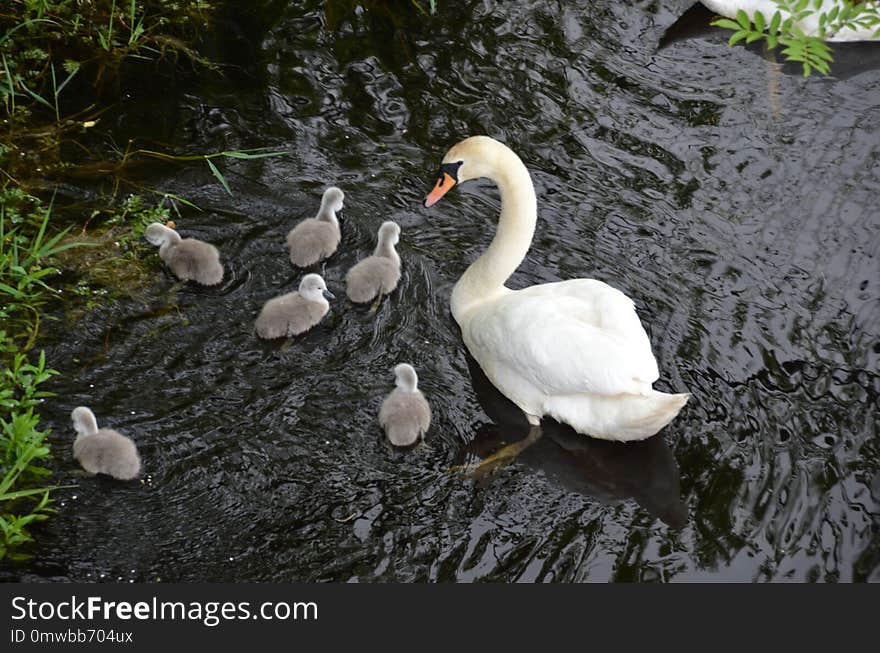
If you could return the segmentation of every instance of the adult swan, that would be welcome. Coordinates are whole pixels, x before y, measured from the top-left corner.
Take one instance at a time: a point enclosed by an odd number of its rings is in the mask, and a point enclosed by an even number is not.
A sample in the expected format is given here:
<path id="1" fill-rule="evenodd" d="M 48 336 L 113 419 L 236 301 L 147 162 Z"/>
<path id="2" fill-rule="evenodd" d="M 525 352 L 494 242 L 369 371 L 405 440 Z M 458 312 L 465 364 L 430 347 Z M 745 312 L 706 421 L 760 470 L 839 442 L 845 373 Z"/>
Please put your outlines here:
<path id="1" fill-rule="evenodd" d="M 538 425 L 542 416 L 550 416 L 582 433 L 608 440 L 642 440 L 655 434 L 673 419 L 688 399 L 688 394 L 666 394 L 651 389 L 660 374 L 648 338 L 636 314 L 633 302 L 623 293 L 600 281 L 580 279 L 531 286 L 517 291 L 503 285 L 525 257 L 533 237 L 537 216 L 537 204 L 533 184 L 525 165 L 511 149 L 489 137 L 475 136 L 455 144 L 444 157 L 435 187 L 425 200 L 425 207 L 432 206 L 457 183 L 481 177 L 492 179 L 499 187 L 502 204 L 496 235 L 488 248 L 467 270 L 452 290 L 451 311 L 461 329 L 465 345 L 492 383 L 522 410 L 533 427 Z"/>

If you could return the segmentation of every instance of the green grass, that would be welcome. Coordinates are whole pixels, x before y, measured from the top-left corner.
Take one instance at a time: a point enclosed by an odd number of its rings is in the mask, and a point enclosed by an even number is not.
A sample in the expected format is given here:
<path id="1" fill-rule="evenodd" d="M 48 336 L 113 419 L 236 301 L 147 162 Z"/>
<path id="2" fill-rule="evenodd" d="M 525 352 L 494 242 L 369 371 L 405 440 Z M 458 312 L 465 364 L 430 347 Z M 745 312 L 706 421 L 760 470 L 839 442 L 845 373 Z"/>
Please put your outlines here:
<path id="1" fill-rule="evenodd" d="M 201 210 L 183 198 L 144 187 L 130 176 L 132 159 L 155 158 L 172 163 L 204 165 L 228 194 L 234 193 L 221 161 L 278 156 L 285 153 L 262 148 L 195 154 L 168 153 L 140 147 L 130 139 L 124 151 L 109 149 L 111 160 L 91 160 L 92 151 L 80 143 L 80 135 L 100 129 L 102 89 L 122 84 L 127 74 L 142 74 L 146 67 L 127 64 L 149 59 L 151 71 L 164 58 L 178 71 L 180 55 L 210 71 L 216 69 L 186 44 L 206 25 L 215 0 L 4 0 L 0 5 L 0 559 L 18 556 L 17 547 L 32 540 L 30 528 L 50 514 L 52 489 L 46 461 L 50 455 L 46 430 L 40 428 L 40 403 L 50 395 L 37 388 L 57 372 L 46 367 L 45 354 L 32 359 L 42 326 L 63 290 L 76 299 L 74 310 L 135 292 L 149 279 L 148 269 L 156 259 L 154 251 L 147 257 L 139 238 L 150 221 L 166 222 L 179 205 Z M 65 179 L 107 179 L 114 183 L 112 191 L 90 206 L 56 206 L 52 197 L 36 197 Z M 144 190 L 162 198 L 155 206 L 143 199 Z M 120 184 L 131 186 L 137 194 L 122 198 Z"/>
<path id="2" fill-rule="evenodd" d="M 50 456 L 50 450 L 45 441 L 50 430 L 39 430 L 39 417 L 36 410 L 42 400 L 53 395 L 39 389 L 40 385 L 58 372 L 45 367 L 45 353 L 41 352 L 36 364 L 29 363 L 25 354 L 16 353 L 0 378 L 0 559 L 23 557 L 16 551 L 17 547 L 33 539 L 29 531 L 30 525 L 46 519 L 51 509 L 51 492 L 55 487 L 45 483 L 52 472 L 44 465 Z"/>
<path id="3" fill-rule="evenodd" d="M 16 547 L 31 540 L 29 525 L 45 519 L 50 510 L 52 486 L 45 482 L 50 473 L 44 465 L 51 452 L 45 442 L 49 430 L 40 430 L 38 410 L 40 403 L 51 394 L 38 388 L 56 373 L 45 366 L 45 354 L 41 352 L 36 363 L 29 362 L 26 352 L 33 347 L 39 329 L 42 307 L 57 294 L 46 282 L 59 271 L 51 264 L 51 259 L 65 251 L 83 244 L 74 242 L 61 243 L 68 230 L 48 235 L 53 206 L 44 207 L 37 199 L 26 196 L 16 189 L 9 191 L 4 189 L 0 196 L 0 321 L 0 362 L 3 366 L 0 376 L 0 558 L 17 556 Z"/>

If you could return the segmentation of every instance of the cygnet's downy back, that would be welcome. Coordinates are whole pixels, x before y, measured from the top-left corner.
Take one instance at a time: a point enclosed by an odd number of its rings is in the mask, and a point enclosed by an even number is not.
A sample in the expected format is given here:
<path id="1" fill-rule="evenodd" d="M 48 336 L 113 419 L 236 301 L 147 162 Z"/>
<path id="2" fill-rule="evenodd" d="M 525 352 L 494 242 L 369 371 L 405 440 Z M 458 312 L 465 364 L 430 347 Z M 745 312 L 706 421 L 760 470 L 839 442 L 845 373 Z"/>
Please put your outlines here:
<path id="1" fill-rule="evenodd" d="M 431 412 L 429 404 L 418 387 L 418 378 L 413 366 L 402 362 L 394 368 L 396 387 L 384 400 L 379 412 L 379 421 L 389 440 L 394 446 L 411 446 L 421 439 L 430 427 L 431 419 Z"/>
<path id="2" fill-rule="evenodd" d="M 379 295 L 389 294 L 397 287 L 401 274 L 401 262 L 394 246 L 399 242 L 400 228 L 395 222 L 386 221 L 381 226 L 378 232 L 378 242 L 374 254 L 364 259 L 351 268 L 346 275 L 346 293 L 350 300 L 356 303 L 365 303 L 371 301 Z"/>
<path id="3" fill-rule="evenodd" d="M 300 267 L 307 267 L 326 259 L 336 251 L 341 238 L 341 232 L 339 222 L 336 213 L 342 210 L 344 201 L 344 193 L 338 187 L 329 187 L 324 192 L 320 209 L 316 217 L 303 220 L 288 232 L 287 241 L 290 260 L 293 265 Z"/>
<path id="4" fill-rule="evenodd" d="M 310 329 L 320 322 L 329 310 L 328 298 L 334 299 L 321 276 L 317 274 L 307 274 L 300 282 L 298 291 L 290 293 L 268 300 L 260 311 L 256 321 L 256 331 L 259 338 L 270 339 L 295 336 Z"/>
<path id="5" fill-rule="evenodd" d="M 95 474 L 106 474 L 120 480 L 132 480 L 140 474 L 141 460 L 135 444 L 131 439 L 112 429 L 98 429 L 96 419 L 92 411 L 85 407 L 78 407 L 70 414 L 77 436 L 73 446 L 73 456 L 88 473 Z"/>
<path id="6" fill-rule="evenodd" d="M 148 242 L 159 247 L 159 256 L 179 279 L 186 281 L 191 280 L 206 286 L 216 285 L 222 280 L 224 272 L 217 248 L 212 245 L 196 239 L 190 238 L 183 239 L 175 230 L 158 223 L 152 223 L 146 228 L 145 237 Z"/>

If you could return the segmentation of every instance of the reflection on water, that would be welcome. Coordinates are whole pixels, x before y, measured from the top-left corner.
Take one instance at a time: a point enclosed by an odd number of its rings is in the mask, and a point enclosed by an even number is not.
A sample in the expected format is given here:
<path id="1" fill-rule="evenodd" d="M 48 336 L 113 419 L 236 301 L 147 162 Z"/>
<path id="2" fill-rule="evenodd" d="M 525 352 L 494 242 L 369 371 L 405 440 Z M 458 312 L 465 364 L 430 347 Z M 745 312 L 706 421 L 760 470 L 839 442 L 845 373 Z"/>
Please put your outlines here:
<path id="1" fill-rule="evenodd" d="M 142 295 L 101 307 L 75 323 L 62 319 L 44 345 L 63 375 L 53 382 L 59 398 L 46 404 L 58 483 L 79 485 L 59 493 L 58 514 L 39 528 L 32 560 L 2 569 L 2 578 L 71 580 L 450 581 L 880 580 L 880 463 L 876 415 L 880 386 L 880 228 L 880 70 L 827 79 L 780 75 L 771 95 L 766 60 L 716 37 L 684 39 L 658 50 L 657 43 L 687 2 L 462 2 L 429 20 L 414 15 L 392 20 L 372 10 L 343 13 L 329 27 L 324 2 L 267 3 L 211 45 L 226 74 L 172 94 L 133 93 L 102 136 L 115 142 L 178 143 L 189 153 L 261 146 L 284 148 L 286 158 L 219 162 L 235 194 L 230 198 L 203 166 L 153 170 L 146 183 L 187 198 L 205 210 L 182 209 L 179 230 L 218 245 L 231 273 L 219 289 L 179 288 L 162 269 Z M 452 143 L 473 133 L 487 133 L 513 146 L 532 172 L 539 201 L 539 226 L 528 257 L 511 280 L 512 288 L 575 277 L 597 277 L 634 297 L 658 359 L 662 391 L 686 387 L 694 396 L 671 426 L 639 447 L 579 440 L 551 426 L 510 464 L 475 482 L 451 470 L 514 439 L 518 427 L 479 404 L 448 302 L 453 282 L 488 243 L 500 204 L 489 184 L 469 184 L 428 214 L 419 207 L 440 158 Z M 292 225 L 313 213 L 328 182 L 345 189 L 340 250 L 318 270 L 339 298 L 345 271 L 372 248 L 377 227 L 388 218 L 400 223 L 403 279 L 375 315 L 338 299 L 321 325 L 289 347 L 256 341 L 252 322 L 264 300 L 295 287 L 301 275 L 287 263 L 283 239 Z M 89 404 L 103 423 L 135 438 L 148 475 L 141 484 L 79 478 L 71 453 L 70 409 Z M 426 448 L 389 452 L 375 418 L 394 363 L 413 362 L 435 415 Z M 86 197 L 97 189 L 66 187 Z"/>
<path id="2" fill-rule="evenodd" d="M 662 49 L 678 42 L 696 38 L 710 38 L 718 43 L 724 43 L 730 38 L 732 31 L 711 26 L 711 21 L 718 15 L 708 9 L 701 2 L 696 2 L 684 11 L 673 23 L 668 26 L 658 40 L 658 47 Z M 830 70 L 835 78 L 845 79 L 867 71 L 880 69 L 880 43 L 872 42 L 829 42 L 834 60 Z M 784 57 L 777 54 L 778 50 L 768 52 L 763 41 L 750 44 L 739 43 L 739 47 L 744 48 L 765 58 L 770 62 L 780 61 L 782 65 L 772 68 L 785 74 L 799 76 L 803 74 L 802 64 L 795 62 L 787 62 Z"/>
<path id="3" fill-rule="evenodd" d="M 543 419 L 538 438 L 517 454 L 515 460 L 540 473 L 560 486 L 606 503 L 614 503 L 633 497 L 645 510 L 675 528 L 683 528 L 687 520 L 687 510 L 680 498 L 679 470 L 671 451 L 661 435 L 640 442 L 622 443 L 586 438 L 567 426 L 550 419 Z M 485 412 L 495 422 L 477 428 L 473 439 L 462 449 L 461 462 L 475 466 L 472 456 L 481 461 L 497 454 L 499 450 L 530 437 L 530 427 L 521 410 L 494 387 L 471 356 L 466 354 L 468 368 L 476 398 Z"/>

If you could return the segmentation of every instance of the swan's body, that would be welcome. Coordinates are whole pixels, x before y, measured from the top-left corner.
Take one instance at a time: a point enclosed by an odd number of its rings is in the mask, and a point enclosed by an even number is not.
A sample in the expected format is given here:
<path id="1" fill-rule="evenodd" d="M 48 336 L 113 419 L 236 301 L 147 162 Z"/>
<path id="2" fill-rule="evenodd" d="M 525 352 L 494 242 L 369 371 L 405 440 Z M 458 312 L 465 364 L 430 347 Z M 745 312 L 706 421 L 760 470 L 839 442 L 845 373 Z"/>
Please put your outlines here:
<path id="1" fill-rule="evenodd" d="M 752 20 L 755 11 L 760 11 L 768 22 L 778 8 L 774 0 L 701 0 L 702 4 L 712 11 L 728 18 L 735 19 L 738 11 L 743 10 Z M 828 13 L 836 6 L 843 8 L 843 3 L 839 0 L 826 0 L 820 10 L 804 18 L 799 24 L 800 29 L 808 36 L 818 36 L 820 13 Z M 855 41 L 878 40 L 873 34 L 877 26 L 872 28 L 843 29 L 836 33 L 827 33 L 824 40 L 829 41 Z M 791 15 L 787 12 L 780 11 L 782 20 L 786 20 Z"/>
<path id="2" fill-rule="evenodd" d="M 158 223 L 151 223 L 145 231 L 145 237 L 151 244 L 159 246 L 159 256 L 179 279 L 186 281 L 191 280 L 203 285 L 215 285 L 222 280 L 224 271 L 219 258 L 219 252 L 214 246 L 199 240 L 191 238 L 183 239 L 175 230 Z"/>
<path id="3" fill-rule="evenodd" d="M 103 473 L 120 480 L 131 480 L 140 474 L 141 461 L 135 444 L 131 439 L 112 429 L 98 429 L 95 416 L 91 410 L 85 407 L 78 407 L 72 412 L 71 417 L 77 437 L 73 445 L 73 456 L 87 472 L 94 474 Z"/>
<path id="4" fill-rule="evenodd" d="M 324 280 L 317 274 L 309 274 L 302 278 L 298 290 L 269 300 L 265 303 L 256 320 L 256 331 L 259 338 L 270 339 L 295 336 L 310 329 L 320 322 L 329 310 L 329 303 L 326 297 L 333 298 L 332 294 L 327 290 Z"/>
<path id="5" fill-rule="evenodd" d="M 655 434 L 675 417 L 689 395 L 657 393 L 651 386 L 660 376 L 650 343 L 629 297 L 599 280 L 581 279 L 532 286 L 521 290 L 511 290 L 503 285 L 525 256 L 531 244 L 537 217 L 536 194 L 526 167 L 513 151 L 491 138 L 477 136 L 458 143 L 446 154 L 437 186 L 425 202 L 432 206 L 454 183 L 485 176 L 498 183 L 503 203 L 496 235 L 486 252 L 467 269 L 452 291 L 451 312 L 460 326 L 465 346 L 494 385 L 522 409 L 533 426 L 544 416 L 549 416 L 593 437 L 612 440 L 640 440 Z"/>
<path id="6" fill-rule="evenodd" d="M 379 413 L 379 421 L 389 440 L 394 446 L 411 446 L 424 436 L 430 426 L 431 418 L 430 407 L 422 392 L 418 388 L 418 377 L 413 367 L 405 363 L 395 366 L 396 387 L 384 400 Z"/>
<path id="7" fill-rule="evenodd" d="M 323 260 L 335 253 L 341 238 L 341 232 L 339 223 L 336 213 L 343 208 L 344 193 L 338 188 L 330 187 L 323 193 L 321 207 L 316 217 L 304 220 L 299 223 L 288 233 L 287 240 L 290 260 L 293 265 L 300 267 L 307 267 Z"/>
<path id="8" fill-rule="evenodd" d="M 395 222 L 387 221 L 380 226 L 377 237 L 378 242 L 374 254 L 364 259 L 351 268 L 346 275 L 346 293 L 350 300 L 357 303 L 364 303 L 369 302 L 378 296 L 391 293 L 396 287 L 401 275 L 401 262 L 394 246 L 399 242 L 400 228 Z"/>

